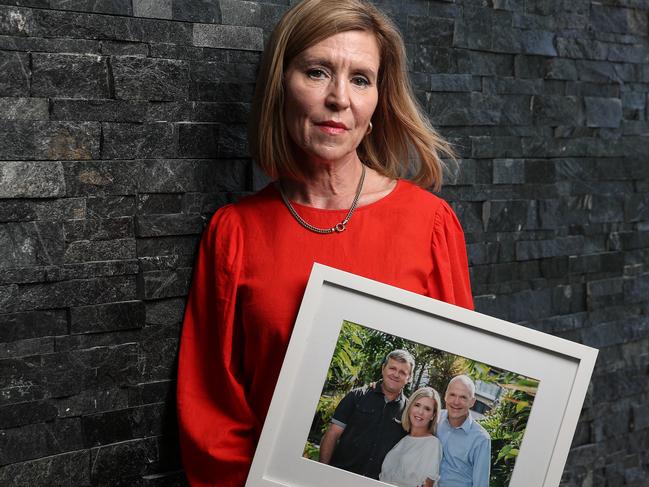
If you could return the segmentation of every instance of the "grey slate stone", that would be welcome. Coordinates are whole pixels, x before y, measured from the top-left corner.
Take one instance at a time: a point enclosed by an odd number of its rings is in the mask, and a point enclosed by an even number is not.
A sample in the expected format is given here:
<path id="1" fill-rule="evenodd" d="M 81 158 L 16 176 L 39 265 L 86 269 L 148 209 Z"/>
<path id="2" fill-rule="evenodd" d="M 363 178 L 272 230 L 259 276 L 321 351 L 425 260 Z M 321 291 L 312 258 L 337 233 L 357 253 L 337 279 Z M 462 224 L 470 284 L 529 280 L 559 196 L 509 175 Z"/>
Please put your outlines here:
<path id="1" fill-rule="evenodd" d="M 99 152 L 99 124 L 78 122 L 58 122 L 4 121 L 0 120 L 0 151 L 4 160 L 37 159 L 62 160 L 98 158 Z"/>
<path id="2" fill-rule="evenodd" d="M 45 265 L 55 265 L 62 262 L 63 248 L 63 234 L 61 225 L 53 222 L 31 222 L 27 223 L 8 223 L 0 226 L 0 267 L 25 267 Z"/>
<path id="3" fill-rule="evenodd" d="M 30 74 L 29 61 L 29 57 L 27 53 L 4 51 L 0 51 L 0 71 L 4 74 L 0 79 L 0 96 L 5 96 L 9 97 L 16 96 L 29 96 L 29 78 Z"/>
<path id="4" fill-rule="evenodd" d="M 0 198 L 44 198 L 62 196 L 66 194 L 66 189 L 62 164 L 58 162 L 32 161 L 6 161 L 0 163 Z"/>
<path id="5" fill-rule="evenodd" d="M 32 53 L 32 94 L 36 96 L 51 97 L 84 98 L 110 98 L 110 93 L 106 61 L 104 57 L 92 55 L 60 54 L 50 54 Z"/>
<path id="6" fill-rule="evenodd" d="M 0 342 L 10 342 L 33 338 L 60 335 L 66 334 L 68 329 L 66 311 L 64 310 L 46 310 L 44 311 L 35 311 L 0 315 Z"/>
<path id="7" fill-rule="evenodd" d="M 26 36 L 32 34 L 32 10 L 24 8 L 10 6 L 0 5 L 0 35 L 13 35 Z"/>
<path id="8" fill-rule="evenodd" d="M 120 15 L 133 15 L 131 0 L 50 0 L 50 8 L 61 10 L 69 10 Z"/>
<path id="9" fill-rule="evenodd" d="M 66 248 L 64 256 L 64 263 L 70 263 L 100 261 L 123 260 L 132 259 L 136 257 L 135 247 L 135 240 L 132 238 L 95 241 L 77 241 L 69 243 Z"/>
<path id="10" fill-rule="evenodd" d="M 71 308 L 70 313 L 70 325 L 71 333 L 93 333 L 131 329 L 138 329 L 144 327 L 145 317 L 145 309 L 143 301 L 126 301 L 128 302 L 113 303 L 75 308 Z"/>
<path id="11" fill-rule="evenodd" d="M 193 28 L 193 46 L 221 48 L 260 51 L 263 47 L 263 37 L 261 29 L 253 27 L 239 27 L 223 25 L 200 24 L 196 23 Z"/>
<path id="12" fill-rule="evenodd" d="M 226 25 L 250 26 L 259 27 L 263 27 L 264 9 L 265 6 L 257 2 L 237 0 L 219 0 L 222 23 Z"/>
<path id="13" fill-rule="evenodd" d="M 133 0 L 133 15 L 136 17 L 142 17 L 166 19 L 172 19 L 172 0 Z"/>
<path id="14" fill-rule="evenodd" d="M 203 221 L 199 215 L 173 214 L 167 214 L 165 215 L 139 215 L 136 221 L 137 229 L 136 233 L 138 237 L 149 237 L 175 235 L 200 234 L 203 229 Z"/>
<path id="15" fill-rule="evenodd" d="M 605 127 L 616 128 L 620 126 L 622 115 L 622 104 L 620 98 L 614 98 L 584 97 L 587 126 L 592 127 Z"/>
<path id="16" fill-rule="evenodd" d="M 122 124 L 104 123 L 103 128 L 102 159 L 149 158 L 172 157 L 177 154 L 177 132 L 175 126 L 168 123 Z"/>
<path id="17" fill-rule="evenodd" d="M 525 168 L 524 161 L 519 159 L 494 159 L 493 164 L 493 184 L 520 184 L 524 182 L 525 178 Z"/>
<path id="18" fill-rule="evenodd" d="M 174 20 L 180 21 L 199 22 L 207 24 L 219 24 L 221 20 L 220 2 L 208 0 L 172 0 L 172 16 Z"/>
<path id="19" fill-rule="evenodd" d="M 49 120 L 48 105 L 48 100 L 44 98 L 0 98 L 0 118 L 7 120 Z"/>
<path id="20" fill-rule="evenodd" d="M 90 481 L 90 452 L 84 450 L 50 456 L 39 459 L 7 465 L 0 468 L 0 480 L 3 484 L 19 487 L 24 487 L 52 485 L 54 479 L 61 485 L 88 485 Z"/>
<path id="21" fill-rule="evenodd" d="M 184 61 L 156 59 L 133 57 L 112 57 L 111 63 L 115 86 L 115 94 L 118 99 L 150 100 L 154 101 L 175 100 L 186 100 L 188 96 L 187 88 L 189 79 L 188 66 Z"/>
<path id="22" fill-rule="evenodd" d="M 6 447 L 0 453 L 0 464 L 7 464 L 30 459 L 33 455 L 40 457 L 81 449 L 81 425 L 78 418 L 71 418 L 53 422 L 28 425 L 22 427 L 5 430 L 3 434 Z"/>

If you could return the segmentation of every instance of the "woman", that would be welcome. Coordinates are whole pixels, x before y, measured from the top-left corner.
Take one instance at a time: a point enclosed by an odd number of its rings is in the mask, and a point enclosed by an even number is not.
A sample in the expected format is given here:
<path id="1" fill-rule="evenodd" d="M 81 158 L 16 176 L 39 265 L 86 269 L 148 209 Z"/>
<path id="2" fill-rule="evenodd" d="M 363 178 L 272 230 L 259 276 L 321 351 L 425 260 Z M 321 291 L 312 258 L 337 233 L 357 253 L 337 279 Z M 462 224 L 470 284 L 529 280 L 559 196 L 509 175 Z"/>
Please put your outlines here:
<path id="1" fill-rule="evenodd" d="M 182 332 L 177 395 L 182 459 L 189 481 L 194 486 L 212 485 L 242 487 L 279 373 L 300 301 L 314 261 L 465 307 L 472 307 L 465 247 L 461 228 L 449 205 L 420 187 L 440 187 L 442 174 L 441 154 L 448 151 L 448 145 L 436 134 L 419 113 L 407 80 L 403 42 L 393 24 L 375 8 L 361 0 L 305 0 L 289 10 L 277 25 L 266 48 L 260 70 L 250 135 L 251 150 L 256 161 L 276 182 L 252 196 L 217 211 L 204 234 L 198 254 Z M 405 173 L 413 174 L 413 183 L 398 178 Z M 410 167 L 409 161 L 417 159 L 417 167 Z"/>
<path id="2" fill-rule="evenodd" d="M 402 426 L 409 434 L 399 441 L 386 456 L 383 463 L 379 480 L 401 487 L 433 487 L 438 479 L 442 453 L 441 443 L 435 435 L 441 409 L 440 397 L 437 391 L 429 387 L 423 387 L 414 392 L 411 396 L 402 417 Z"/>

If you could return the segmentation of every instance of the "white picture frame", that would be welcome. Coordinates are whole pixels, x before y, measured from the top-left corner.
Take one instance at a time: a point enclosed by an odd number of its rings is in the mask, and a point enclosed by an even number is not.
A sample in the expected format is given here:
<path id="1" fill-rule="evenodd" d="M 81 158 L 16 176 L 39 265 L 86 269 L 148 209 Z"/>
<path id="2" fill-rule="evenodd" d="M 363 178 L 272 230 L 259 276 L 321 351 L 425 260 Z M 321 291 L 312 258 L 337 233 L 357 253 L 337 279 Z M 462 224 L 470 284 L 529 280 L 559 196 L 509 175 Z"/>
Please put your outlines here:
<path id="1" fill-rule="evenodd" d="M 539 386 L 509 487 L 555 487 L 559 484 L 595 363 L 598 351 L 586 346 L 319 264 L 314 264 L 245 487 L 321 487 L 342 486 L 375 487 L 388 484 L 303 458 L 302 454 L 343 321 L 349 321 L 503 369 L 540 380 Z"/>

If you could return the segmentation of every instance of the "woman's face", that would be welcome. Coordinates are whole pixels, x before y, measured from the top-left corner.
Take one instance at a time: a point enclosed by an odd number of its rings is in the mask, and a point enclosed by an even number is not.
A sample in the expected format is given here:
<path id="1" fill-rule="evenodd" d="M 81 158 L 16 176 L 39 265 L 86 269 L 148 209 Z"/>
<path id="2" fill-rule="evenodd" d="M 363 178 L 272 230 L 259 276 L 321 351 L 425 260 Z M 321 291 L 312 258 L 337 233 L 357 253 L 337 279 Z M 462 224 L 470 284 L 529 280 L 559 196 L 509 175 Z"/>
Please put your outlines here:
<path id="1" fill-rule="evenodd" d="M 409 418 L 411 425 L 411 429 L 415 428 L 418 429 L 427 429 L 431 420 L 432 420 L 436 413 L 436 403 L 434 399 L 429 397 L 420 397 L 414 401 L 410 408 L 409 414 Z"/>
<path id="2" fill-rule="evenodd" d="M 365 135 L 378 99 L 378 76 L 380 64 L 380 54 L 378 44 L 374 34 L 363 31 L 349 31 L 336 34 L 304 50 L 291 61 L 284 74 L 285 92 L 284 115 L 289 135 L 298 150 L 296 156 L 305 156 L 310 162 L 327 163 L 341 161 L 356 156 L 356 149 Z"/>

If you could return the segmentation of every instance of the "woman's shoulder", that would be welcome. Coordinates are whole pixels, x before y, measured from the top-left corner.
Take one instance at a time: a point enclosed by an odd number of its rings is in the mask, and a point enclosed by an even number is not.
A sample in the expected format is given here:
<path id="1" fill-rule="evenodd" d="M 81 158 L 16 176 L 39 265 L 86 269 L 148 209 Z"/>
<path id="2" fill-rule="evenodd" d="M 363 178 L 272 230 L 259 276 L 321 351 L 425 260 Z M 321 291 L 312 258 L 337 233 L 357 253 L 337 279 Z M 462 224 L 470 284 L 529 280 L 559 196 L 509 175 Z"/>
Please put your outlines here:
<path id="1" fill-rule="evenodd" d="M 262 218 L 280 202 L 277 196 L 277 191 L 271 183 L 262 189 L 254 193 L 248 194 L 233 202 L 220 207 L 214 214 L 211 219 L 210 226 L 235 225 L 241 225 L 242 222 Z"/>
<path id="2" fill-rule="evenodd" d="M 421 187 L 410 181 L 401 179 L 397 187 L 395 197 L 395 203 L 399 205 L 404 205 L 420 216 L 433 217 L 437 220 L 443 221 L 450 218 L 451 219 L 455 218 L 455 214 L 449 203 L 441 197 Z"/>

